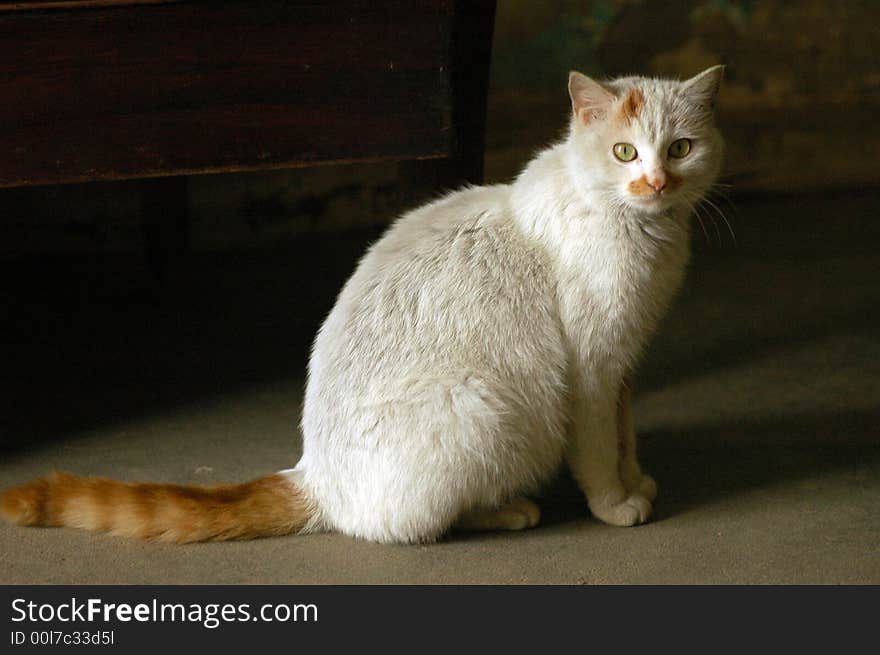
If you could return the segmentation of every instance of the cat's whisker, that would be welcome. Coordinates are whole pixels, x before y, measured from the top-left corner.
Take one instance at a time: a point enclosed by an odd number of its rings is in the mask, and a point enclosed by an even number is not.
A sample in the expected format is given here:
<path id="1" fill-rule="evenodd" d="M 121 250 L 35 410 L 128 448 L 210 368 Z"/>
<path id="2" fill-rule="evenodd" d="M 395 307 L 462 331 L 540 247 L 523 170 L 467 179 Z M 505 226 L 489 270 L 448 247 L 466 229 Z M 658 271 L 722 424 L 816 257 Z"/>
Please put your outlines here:
<path id="1" fill-rule="evenodd" d="M 732 238 L 734 246 L 737 246 L 738 244 L 737 240 L 731 225 L 724 213 L 716 203 L 712 201 L 709 197 L 705 197 L 704 201 L 707 205 L 714 209 L 721 218 L 725 223 Z"/>
<path id="2" fill-rule="evenodd" d="M 713 214 L 707 211 L 706 214 L 711 220 L 714 229 L 716 234 L 718 246 L 720 247 L 722 245 L 722 241 L 721 232 L 718 226 L 717 220 Z"/>
<path id="3" fill-rule="evenodd" d="M 704 223 L 700 215 L 694 202 L 688 197 L 684 197 L 684 201 L 688 206 L 691 212 L 696 218 L 700 226 L 707 244 L 710 243 L 709 236 Z"/>
<path id="4" fill-rule="evenodd" d="M 707 212 L 704 206 L 700 205 L 699 204 L 698 209 L 699 214 L 705 218 L 712 226 L 714 230 L 716 237 L 716 245 L 721 245 L 720 236 L 720 232 L 718 228 L 717 224 L 713 216 Z M 707 239 L 708 243 L 712 244 L 711 239 Z"/>
<path id="5" fill-rule="evenodd" d="M 729 209 L 733 214 L 732 218 L 738 216 L 739 212 L 738 207 L 734 203 L 730 197 L 729 189 L 732 189 L 732 185 L 725 185 L 729 188 L 714 192 L 714 189 L 711 195 L 715 195 L 719 199 L 724 201 Z"/>
<path id="6" fill-rule="evenodd" d="M 704 197 L 698 193 L 691 191 L 685 197 L 686 201 L 701 224 L 707 244 L 712 244 L 712 240 L 706 228 L 704 219 L 712 224 L 716 235 L 717 243 L 721 245 L 721 238 L 719 229 L 713 215 L 707 209 L 703 204 Z"/>
<path id="7" fill-rule="evenodd" d="M 735 214 L 738 211 L 736 206 L 730 198 L 730 193 L 734 187 L 730 184 L 718 183 L 714 183 L 707 194 L 708 196 L 717 198 L 724 201 Z"/>

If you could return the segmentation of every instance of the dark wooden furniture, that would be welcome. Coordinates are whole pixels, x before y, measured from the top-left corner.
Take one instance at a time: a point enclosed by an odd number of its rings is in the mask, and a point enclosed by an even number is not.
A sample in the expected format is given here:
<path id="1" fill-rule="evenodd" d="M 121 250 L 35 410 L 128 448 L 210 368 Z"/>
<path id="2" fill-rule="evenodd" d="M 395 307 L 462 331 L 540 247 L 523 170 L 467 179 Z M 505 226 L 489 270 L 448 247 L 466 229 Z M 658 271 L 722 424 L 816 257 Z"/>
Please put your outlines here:
<path id="1" fill-rule="evenodd" d="M 139 178 L 174 178 L 156 185 L 145 214 L 164 217 L 185 205 L 185 175 L 293 167 L 327 163 L 415 159 L 443 160 L 449 183 L 481 181 L 486 94 L 495 3 L 482 0 L 149 0 L 139 1 L 111 0 L 0 2 L 0 187 Z"/>

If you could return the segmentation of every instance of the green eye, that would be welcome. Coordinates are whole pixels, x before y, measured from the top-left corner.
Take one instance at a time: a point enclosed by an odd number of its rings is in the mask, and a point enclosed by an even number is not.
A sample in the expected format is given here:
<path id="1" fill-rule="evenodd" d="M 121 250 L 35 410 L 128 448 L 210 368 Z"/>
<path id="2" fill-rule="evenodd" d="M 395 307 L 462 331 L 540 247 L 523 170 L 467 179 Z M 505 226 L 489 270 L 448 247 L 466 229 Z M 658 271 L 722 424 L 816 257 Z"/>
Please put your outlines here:
<path id="1" fill-rule="evenodd" d="M 675 141 L 671 144 L 668 150 L 669 156 L 675 158 L 682 158 L 688 155 L 691 149 L 691 141 L 686 138 L 682 138 Z"/>
<path id="2" fill-rule="evenodd" d="M 618 143 L 613 146 L 613 153 L 617 159 L 623 162 L 629 162 L 635 159 L 637 155 L 636 148 L 631 144 L 627 143 Z"/>

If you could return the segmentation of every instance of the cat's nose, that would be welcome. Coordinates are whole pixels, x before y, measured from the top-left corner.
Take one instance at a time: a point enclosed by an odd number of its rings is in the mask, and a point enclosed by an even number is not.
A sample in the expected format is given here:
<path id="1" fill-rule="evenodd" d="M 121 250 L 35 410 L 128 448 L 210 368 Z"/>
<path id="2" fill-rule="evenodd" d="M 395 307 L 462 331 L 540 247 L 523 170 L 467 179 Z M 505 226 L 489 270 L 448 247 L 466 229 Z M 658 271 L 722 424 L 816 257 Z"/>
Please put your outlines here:
<path id="1" fill-rule="evenodd" d="M 647 184 L 657 193 L 661 193 L 665 189 L 667 185 L 667 181 L 665 176 L 661 175 L 651 178 L 647 179 Z"/>

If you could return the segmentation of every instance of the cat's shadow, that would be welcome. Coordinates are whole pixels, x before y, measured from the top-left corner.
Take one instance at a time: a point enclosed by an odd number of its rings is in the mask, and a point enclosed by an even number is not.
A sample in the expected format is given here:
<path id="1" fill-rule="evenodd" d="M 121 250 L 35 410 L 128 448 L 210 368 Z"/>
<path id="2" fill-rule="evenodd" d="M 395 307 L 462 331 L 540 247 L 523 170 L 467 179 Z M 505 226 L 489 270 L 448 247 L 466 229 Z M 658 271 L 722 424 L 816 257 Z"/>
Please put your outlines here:
<path id="1" fill-rule="evenodd" d="M 658 341 L 650 346 L 643 363 L 639 367 L 635 383 L 637 390 L 644 392 L 656 391 L 674 384 L 681 384 L 733 367 L 739 367 L 777 353 L 781 349 L 807 348 L 829 339 L 851 336 L 861 330 L 867 332 L 880 322 L 880 290 L 875 297 L 869 297 L 859 302 L 849 302 L 846 307 L 795 315 L 792 311 L 785 312 L 789 319 L 782 326 L 757 325 L 752 332 L 738 332 L 703 343 L 690 339 L 683 339 L 676 329 L 668 329 L 660 333 Z M 768 300 L 765 308 L 749 310 L 752 322 L 761 323 L 762 314 L 787 311 Z M 720 333 L 704 315 L 701 321 L 702 330 L 709 335 Z M 715 318 L 719 323 L 727 319 Z M 691 310 L 689 316 L 698 313 Z"/>
<path id="2" fill-rule="evenodd" d="M 657 479 L 660 491 L 654 507 L 653 522 L 674 521 L 685 514 L 711 506 L 742 502 L 743 496 L 786 495 L 801 499 L 820 493 L 833 475 L 847 475 L 855 485 L 863 475 L 880 467 L 880 448 L 875 429 L 880 422 L 880 412 L 847 412 L 805 417 L 790 417 L 764 421 L 753 421 L 694 427 L 682 430 L 649 430 L 640 436 L 641 459 L 645 469 Z M 542 526 L 560 526 L 584 519 L 590 515 L 583 496 L 572 478 L 564 472 L 537 498 L 542 510 Z"/>

